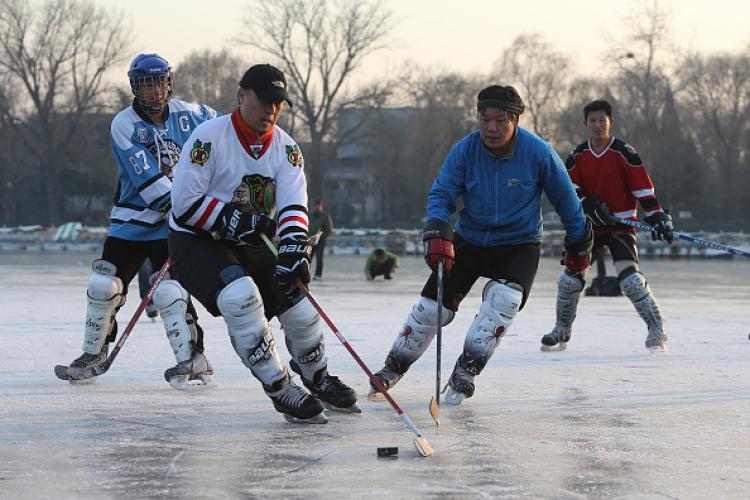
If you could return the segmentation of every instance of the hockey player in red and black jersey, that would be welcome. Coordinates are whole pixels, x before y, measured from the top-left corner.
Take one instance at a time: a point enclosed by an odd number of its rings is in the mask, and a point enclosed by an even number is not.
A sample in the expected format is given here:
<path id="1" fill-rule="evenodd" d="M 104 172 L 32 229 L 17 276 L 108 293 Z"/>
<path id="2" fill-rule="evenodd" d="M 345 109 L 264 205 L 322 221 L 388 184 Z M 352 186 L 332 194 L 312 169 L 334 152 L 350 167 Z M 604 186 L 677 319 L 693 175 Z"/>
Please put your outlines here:
<path id="1" fill-rule="evenodd" d="M 610 249 L 622 291 L 631 301 L 640 317 L 646 322 L 648 333 L 645 345 L 652 352 L 665 352 L 667 338 L 660 309 L 644 276 L 640 271 L 636 236 L 634 229 L 615 222 L 613 217 L 636 220 L 638 203 L 645 214 L 644 220 L 653 227 L 652 238 L 673 243 L 672 217 L 663 210 L 656 198 L 653 184 L 636 150 L 630 145 L 610 134 L 613 121 L 611 104 L 604 100 L 595 100 L 584 107 L 584 122 L 589 134 L 589 139 L 575 148 L 566 160 L 566 167 L 582 203 L 583 210 L 594 225 L 595 237 L 592 261 L 601 255 L 606 247 Z M 580 294 L 583 289 L 585 272 L 571 273 L 566 269 L 559 279 L 556 311 L 557 317 L 554 329 L 542 338 L 542 351 L 564 350 L 569 340 Z"/>
<path id="2" fill-rule="evenodd" d="M 215 316 L 221 315 L 226 323 L 233 347 L 243 362 L 260 382 L 276 409 L 291 422 L 325 423 L 324 406 L 344 411 L 358 411 L 355 392 L 327 370 L 321 318 L 294 284 L 296 277 L 306 284 L 310 281 L 307 194 L 302 155 L 297 143 L 275 123 L 288 99 L 286 80 L 282 72 L 269 64 L 252 66 L 241 79 L 238 93 L 239 107 L 231 114 L 196 128 L 179 160 L 175 173 L 170 222 L 169 246 L 176 274 L 187 290 Z M 281 361 L 267 320 L 276 315 L 284 331 L 287 346 L 292 356 L 291 366 L 312 394 L 292 383 Z M 280 241 L 278 260 L 262 240 L 278 233 Z"/>

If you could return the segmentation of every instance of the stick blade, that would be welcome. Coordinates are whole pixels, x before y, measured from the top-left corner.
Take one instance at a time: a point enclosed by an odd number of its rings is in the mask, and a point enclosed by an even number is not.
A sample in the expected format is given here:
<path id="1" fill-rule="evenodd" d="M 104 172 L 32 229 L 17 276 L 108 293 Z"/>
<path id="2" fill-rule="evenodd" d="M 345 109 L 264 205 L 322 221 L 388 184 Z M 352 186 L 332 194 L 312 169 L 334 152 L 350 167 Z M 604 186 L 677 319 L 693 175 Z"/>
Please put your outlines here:
<path id="1" fill-rule="evenodd" d="M 430 401 L 429 406 L 429 412 L 438 427 L 440 424 L 440 409 L 439 404 L 435 397 L 433 396 Z"/>
<path id="2" fill-rule="evenodd" d="M 428 457 L 430 456 L 435 452 L 427 440 L 422 436 L 419 437 L 414 439 L 414 443 L 415 447 L 419 453 L 423 457 Z"/>

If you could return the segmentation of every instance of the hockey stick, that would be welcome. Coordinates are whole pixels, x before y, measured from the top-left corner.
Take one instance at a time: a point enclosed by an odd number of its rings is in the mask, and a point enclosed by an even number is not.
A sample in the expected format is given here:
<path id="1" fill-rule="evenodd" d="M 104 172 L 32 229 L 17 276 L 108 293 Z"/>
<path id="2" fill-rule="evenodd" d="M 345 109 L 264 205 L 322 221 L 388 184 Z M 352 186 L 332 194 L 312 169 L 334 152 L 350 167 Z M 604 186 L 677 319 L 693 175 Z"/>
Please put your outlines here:
<path id="1" fill-rule="evenodd" d="M 720 244 L 712 241 L 694 237 L 685 233 L 674 231 L 674 235 L 683 240 L 698 244 L 700 246 L 708 247 L 735 255 L 750 257 L 750 253 L 736 248 Z M 624 225 L 632 227 L 640 230 L 649 232 L 653 231 L 653 227 L 644 223 L 614 216 L 615 221 Z"/>
<path id="2" fill-rule="evenodd" d="M 443 260 L 439 259 L 437 267 L 437 301 L 438 305 L 437 314 L 437 324 L 436 339 L 437 343 L 436 350 L 436 381 L 435 396 L 431 398 L 429 405 L 429 411 L 437 426 L 440 426 L 440 406 L 441 376 L 441 355 L 442 333 L 442 313 L 443 291 L 443 275 L 444 267 Z"/>
<path id="3" fill-rule="evenodd" d="M 415 434 L 414 445 L 418 452 L 424 457 L 429 456 L 433 454 L 433 449 L 426 439 L 408 416 L 388 393 L 386 389 L 383 385 L 372 373 L 357 354 L 343 335 L 332 322 L 299 278 L 295 278 L 294 282 L 308 299 L 321 317 L 367 375 L 370 381 L 383 395 L 388 401 L 408 428 Z"/>
<path id="4" fill-rule="evenodd" d="M 104 362 L 98 365 L 81 369 L 75 369 L 71 372 L 67 366 L 61 365 L 57 365 L 54 370 L 57 377 L 63 380 L 82 380 L 89 379 L 104 374 L 109 368 L 120 351 L 125 341 L 132 331 L 143 311 L 151 300 L 157 288 L 167 273 L 171 264 L 170 258 L 168 258 L 154 279 L 148 292 L 144 297 L 115 345 L 112 351 Z"/>

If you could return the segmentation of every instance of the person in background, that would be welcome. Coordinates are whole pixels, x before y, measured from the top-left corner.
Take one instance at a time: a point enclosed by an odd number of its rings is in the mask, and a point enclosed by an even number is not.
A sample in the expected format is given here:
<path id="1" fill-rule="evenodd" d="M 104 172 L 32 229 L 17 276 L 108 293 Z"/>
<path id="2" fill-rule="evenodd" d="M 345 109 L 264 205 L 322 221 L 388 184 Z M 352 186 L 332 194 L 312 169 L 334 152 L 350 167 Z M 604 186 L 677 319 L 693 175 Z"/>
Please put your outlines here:
<path id="1" fill-rule="evenodd" d="M 315 259 L 315 267 L 314 280 L 322 280 L 323 265 L 325 249 L 327 240 L 333 229 L 333 222 L 331 216 L 324 209 L 324 204 L 323 200 L 319 198 L 314 202 L 314 209 L 310 214 L 309 218 L 310 226 L 310 234 L 315 235 L 320 231 L 320 236 L 312 251 Z"/>
<path id="2" fill-rule="evenodd" d="M 399 265 L 399 260 L 398 256 L 382 248 L 376 248 L 371 252 L 366 261 L 364 271 L 366 279 L 370 281 L 375 279 L 375 277 L 382 275 L 385 280 L 392 280 L 392 274 Z"/>

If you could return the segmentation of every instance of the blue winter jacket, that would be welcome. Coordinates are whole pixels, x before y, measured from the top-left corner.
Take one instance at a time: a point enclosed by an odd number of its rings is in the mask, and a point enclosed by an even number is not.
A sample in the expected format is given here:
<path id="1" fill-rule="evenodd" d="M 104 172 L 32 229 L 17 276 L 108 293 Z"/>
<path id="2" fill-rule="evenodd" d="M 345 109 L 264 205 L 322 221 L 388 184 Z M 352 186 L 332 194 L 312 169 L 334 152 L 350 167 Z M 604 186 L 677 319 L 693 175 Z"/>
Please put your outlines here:
<path id="1" fill-rule="evenodd" d="M 456 144 L 449 153 L 428 195 L 427 218 L 448 221 L 455 211 L 458 197 L 462 195 L 464 207 L 460 212 L 455 232 L 474 246 L 510 245 L 542 242 L 542 225 L 541 208 L 543 191 L 559 215 L 566 231 L 566 242 L 571 243 L 581 239 L 585 233 L 585 217 L 569 176 L 561 159 L 551 146 L 525 129 L 517 127 L 514 150 L 510 155 L 499 158 L 490 154 L 482 142 L 479 131 L 471 133 Z"/>

